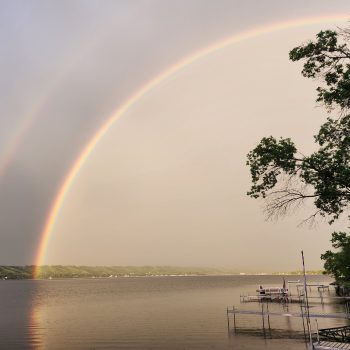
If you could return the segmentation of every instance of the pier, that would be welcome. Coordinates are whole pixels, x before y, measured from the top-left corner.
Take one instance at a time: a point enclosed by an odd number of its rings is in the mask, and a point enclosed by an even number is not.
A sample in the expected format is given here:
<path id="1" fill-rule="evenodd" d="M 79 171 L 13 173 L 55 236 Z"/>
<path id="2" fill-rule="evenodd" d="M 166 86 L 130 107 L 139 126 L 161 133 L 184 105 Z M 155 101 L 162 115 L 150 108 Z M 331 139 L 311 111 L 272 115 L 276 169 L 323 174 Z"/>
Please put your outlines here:
<path id="1" fill-rule="evenodd" d="M 350 326 L 348 325 L 349 326 L 338 327 L 328 328 L 319 330 L 318 333 L 320 339 L 331 340 L 337 342 L 350 342 Z"/>
<path id="2" fill-rule="evenodd" d="M 336 350 L 345 349 L 350 350 L 350 327 L 349 323 L 350 317 L 350 297 L 337 296 L 330 292 L 330 286 L 324 283 L 302 284 L 298 281 L 288 281 L 288 288 L 286 288 L 286 284 L 283 280 L 283 288 L 273 287 L 264 288 L 260 285 L 255 293 L 240 294 L 240 303 L 256 302 L 259 304 L 259 308 L 255 310 L 235 307 L 226 307 L 228 331 L 233 327 L 235 332 L 241 330 L 239 316 L 256 316 L 261 319 L 262 329 L 265 337 L 265 329 L 268 333 L 271 337 L 271 317 L 280 317 L 288 319 L 297 318 L 301 319 L 305 340 L 313 345 L 313 349 L 322 350 Z M 325 328 L 319 329 L 317 319 L 329 319 L 344 320 L 345 325 L 340 327 Z M 344 312 L 340 312 L 330 313 L 322 312 L 324 304 L 333 304 L 331 303 L 343 304 L 344 308 Z M 312 333 L 310 320 L 315 318 L 317 331 Z M 310 304 L 322 304 L 322 310 L 318 309 L 312 310 Z M 296 290 L 293 295 L 290 291 L 290 284 L 294 284 Z M 288 303 L 297 303 L 301 307 L 288 307 Z M 314 290 L 314 293 L 309 294 L 306 292 Z M 312 338 L 317 339 L 317 342 L 313 342 Z M 277 304 L 281 305 L 279 310 Z"/>
<path id="3" fill-rule="evenodd" d="M 346 343 L 333 342 L 325 341 L 321 341 L 319 342 L 314 344 L 314 349 L 317 350 L 342 350 L 342 349 L 346 350 L 350 350 L 350 344 Z"/>
<path id="4" fill-rule="evenodd" d="M 235 320 L 237 315 L 241 314 L 248 315 L 257 315 L 265 317 L 275 316 L 288 317 L 293 317 L 304 318 L 308 317 L 313 318 L 320 318 L 343 319 L 350 319 L 350 314 L 344 313 L 336 313 L 332 314 L 318 313 L 295 312 L 271 312 L 267 309 L 262 308 L 262 311 L 245 310 L 239 309 L 232 307 L 232 309 L 227 308 L 227 315 L 233 314 Z"/>
<path id="5" fill-rule="evenodd" d="M 264 295 L 245 294 L 241 294 L 240 297 L 240 303 L 253 302 L 260 302 L 265 301 L 274 302 L 278 302 L 303 303 L 303 295 L 289 295 L 286 297 L 279 296 L 272 297 L 268 295 Z M 308 299 L 312 302 L 319 302 L 323 303 L 326 300 L 334 300 L 341 301 L 350 302 L 350 297 L 334 296 L 321 294 L 317 296 L 309 296 Z"/>

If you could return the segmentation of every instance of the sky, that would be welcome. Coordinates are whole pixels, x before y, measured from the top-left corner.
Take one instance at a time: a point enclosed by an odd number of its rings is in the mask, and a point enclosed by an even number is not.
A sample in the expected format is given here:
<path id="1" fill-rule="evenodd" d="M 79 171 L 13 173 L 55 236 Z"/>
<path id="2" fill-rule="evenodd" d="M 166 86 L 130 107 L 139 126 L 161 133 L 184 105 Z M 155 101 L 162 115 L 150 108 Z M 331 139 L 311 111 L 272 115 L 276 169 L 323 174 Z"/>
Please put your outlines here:
<path id="1" fill-rule="evenodd" d="M 321 267 L 320 254 L 329 247 L 330 232 L 348 227 L 343 219 L 331 228 L 321 221 L 313 227 L 297 226 L 312 208 L 307 208 L 278 221 L 266 221 L 262 209 L 263 203 L 248 198 L 249 172 L 245 164 L 246 154 L 265 135 L 292 137 L 300 148 L 308 152 L 313 149 L 312 136 L 326 116 L 325 111 L 315 105 L 315 83 L 301 77 L 300 65 L 288 61 L 288 50 L 314 37 L 318 30 L 346 25 L 345 20 L 336 23 L 307 25 L 266 33 L 225 47 L 196 60 L 170 76 L 138 99 L 113 125 L 97 144 L 71 185 L 52 228 L 43 264 L 123 265 L 161 265 L 226 267 L 242 271 L 299 270 L 300 250 L 304 248 L 310 269 Z M 194 1 L 1 1 L 0 93 L 0 264 L 32 264 L 37 262 L 38 250 L 50 209 L 72 165 L 96 132 L 125 101 L 143 86 L 181 60 L 234 35 L 268 25 L 307 18 L 350 13 L 349 1 Z"/>

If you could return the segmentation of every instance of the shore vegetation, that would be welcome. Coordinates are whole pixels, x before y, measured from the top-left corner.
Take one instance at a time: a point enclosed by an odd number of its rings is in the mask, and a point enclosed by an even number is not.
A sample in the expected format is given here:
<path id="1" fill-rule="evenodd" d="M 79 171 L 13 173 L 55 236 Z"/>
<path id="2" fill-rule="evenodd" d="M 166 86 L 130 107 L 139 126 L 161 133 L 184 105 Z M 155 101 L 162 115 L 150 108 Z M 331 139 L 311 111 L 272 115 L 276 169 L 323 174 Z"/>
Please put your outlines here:
<path id="1" fill-rule="evenodd" d="M 185 267 L 163 266 L 66 266 L 64 265 L 40 266 L 38 270 L 33 264 L 29 266 L 0 266 L 0 280 L 21 279 L 34 279 L 34 276 L 39 279 L 75 278 L 109 278 L 132 277 L 148 277 L 171 276 L 209 276 L 213 275 L 217 276 L 230 275 L 295 275 L 302 274 L 302 271 L 265 273 L 263 272 L 245 272 L 247 273 L 238 272 L 232 269 L 225 269 L 198 267 Z M 308 274 L 322 274 L 322 271 L 309 271 Z M 36 271 L 40 271 L 38 275 L 35 274 Z"/>

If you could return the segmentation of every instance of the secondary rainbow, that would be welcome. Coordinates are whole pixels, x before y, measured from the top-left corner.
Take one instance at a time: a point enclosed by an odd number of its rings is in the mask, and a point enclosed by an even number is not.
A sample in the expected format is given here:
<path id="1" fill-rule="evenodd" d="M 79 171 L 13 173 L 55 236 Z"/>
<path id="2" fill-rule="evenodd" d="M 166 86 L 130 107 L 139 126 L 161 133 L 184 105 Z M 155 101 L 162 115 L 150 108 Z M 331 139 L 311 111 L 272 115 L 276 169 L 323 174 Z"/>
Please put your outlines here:
<path id="1" fill-rule="evenodd" d="M 38 279 L 40 272 L 40 265 L 42 265 L 45 259 L 45 255 L 50 236 L 66 196 L 69 190 L 83 165 L 100 140 L 118 119 L 138 101 L 150 91 L 180 70 L 201 58 L 216 51 L 237 43 L 266 34 L 286 29 L 303 26 L 317 24 L 347 21 L 350 16 L 343 14 L 335 14 L 331 15 L 287 21 L 282 23 L 276 23 L 239 33 L 224 39 L 210 46 L 198 51 L 174 64 L 147 83 L 138 90 L 131 96 L 115 111 L 92 137 L 72 166 L 61 185 L 51 205 L 41 236 L 35 262 L 36 267 L 34 273 L 34 277 Z"/>
<path id="2" fill-rule="evenodd" d="M 28 111 L 26 115 L 22 120 L 5 146 L 0 158 L 0 184 L 5 174 L 27 134 L 40 117 L 46 105 L 52 98 L 59 88 L 62 88 L 64 82 L 72 73 L 77 66 L 85 58 L 83 57 L 90 54 L 90 53 L 107 33 L 114 28 L 116 24 L 113 20 L 109 22 L 105 22 L 102 27 L 91 36 L 83 42 L 81 46 L 76 49 L 77 54 L 73 55 L 73 57 L 69 57 L 61 69 L 57 71 L 57 74 L 51 82 L 44 86 L 36 101 L 31 108 L 25 109 Z M 135 8 L 141 7 L 139 4 Z"/>

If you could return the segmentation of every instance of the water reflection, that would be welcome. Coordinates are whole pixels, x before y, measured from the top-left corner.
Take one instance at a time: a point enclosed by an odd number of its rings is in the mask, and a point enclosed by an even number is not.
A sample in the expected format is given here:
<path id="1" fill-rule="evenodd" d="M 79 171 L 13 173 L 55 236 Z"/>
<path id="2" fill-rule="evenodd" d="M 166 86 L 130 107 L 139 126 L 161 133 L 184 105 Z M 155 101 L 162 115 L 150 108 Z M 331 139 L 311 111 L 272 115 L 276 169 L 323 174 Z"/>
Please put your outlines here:
<path id="1" fill-rule="evenodd" d="M 47 348 L 46 346 L 45 348 L 44 335 L 44 329 L 45 329 L 44 325 L 42 321 L 42 313 L 39 306 L 37 302 L 33 302 L 33 300 L 32 299 L 32 304 L 28 325 L 28 344 L 35 349 L 39 350 Z"/>
<path id="2" fill-rule="evenodd" d="M 35 281 L 0 281 L 0 349 L 16 349 L 31 348 L 40 349 L 41 339 L 40 331 L 41 327 L 39 320 L 38 322 L 37 314 L 33 314 L 33 305 L 35 305 L 34 299 L 36 298 L 37 292 L 37 286 Z"/>
<path id="3" fill-rule="evenodd" d="M 44 349 L 108 349 L 181 349 L 259 349 L 270 350 L 283 348 L 287 350 L 305 349 L 302 318 L 280 317 L 270 317 L 270 328 L 266 321 L 263 329 L 261 317 L 246 315 L 237 318 L 236 333 L 231 329 L 227 332 L 226 311 L 227 305 L 234 305 L 255 310 L 260 306 L 256 303 L 239 304 L 239 296 L 242 291 L 254 290 L 261 281 L 267 285 L 279 284 L 280 277 L 276 276 L 209 276 L 205 277 L 177 277 L 108 279 L 25 281 L 7 281 L 0 284 L 0 348 L 9 349 L 23 348 Z M 328 313 L 343 312 L 343 305 L 330 303 L 325 300 L 324 305 L 313 303 L 311 310 Z M 300 312 L 300 304 L 270 304 L 270 311 Z M 344 325 L 344 320 L 319 319 L 319 328 L 332 327 Z"/>

